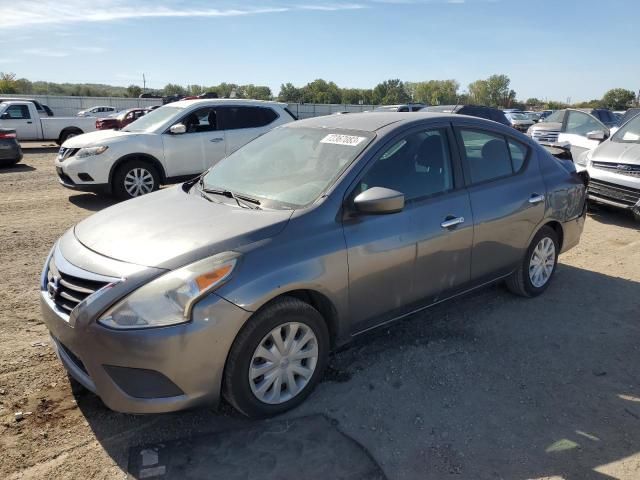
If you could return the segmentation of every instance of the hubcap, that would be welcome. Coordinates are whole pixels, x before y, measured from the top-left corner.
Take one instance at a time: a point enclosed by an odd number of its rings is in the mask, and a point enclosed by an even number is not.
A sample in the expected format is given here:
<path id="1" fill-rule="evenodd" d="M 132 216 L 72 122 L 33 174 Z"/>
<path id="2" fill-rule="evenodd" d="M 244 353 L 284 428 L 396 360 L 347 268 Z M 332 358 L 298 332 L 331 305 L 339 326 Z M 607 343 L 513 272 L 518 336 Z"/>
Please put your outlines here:
<path id="1" fill-rule="evenodd" d="M 556 254 L 554 242 L 548 237 L 544 237 L 539 242 L 533 252 L 530 260 L 529 269 L 529 277 L 534 287 L 539 288 L 545 285 L 552 274 L 555 263 L 555 258 Z"/>
<path id="2" fill-rule="evenodd" d="M 151 192 L 154 186 L 154 181 L 153 177 L 149 171 L 143 168 L 134 168 L 127 173 L 124 180 L 125 191 L 132 197 L 136 197 Z"/>
<path id="3" fill-rule="evenodd" d="M 269 404 L 281 404 L 293 398 L 303 390 L 310 380 L 316 368 L 318 357 L 318 342 L 313 330 L 305 324 L 294 322 L 290 322 L 276 327 L 264 337 L 253 354 L 249 369 L 249 381 L 251 389 L 256 398 L 262 402 Z"/>

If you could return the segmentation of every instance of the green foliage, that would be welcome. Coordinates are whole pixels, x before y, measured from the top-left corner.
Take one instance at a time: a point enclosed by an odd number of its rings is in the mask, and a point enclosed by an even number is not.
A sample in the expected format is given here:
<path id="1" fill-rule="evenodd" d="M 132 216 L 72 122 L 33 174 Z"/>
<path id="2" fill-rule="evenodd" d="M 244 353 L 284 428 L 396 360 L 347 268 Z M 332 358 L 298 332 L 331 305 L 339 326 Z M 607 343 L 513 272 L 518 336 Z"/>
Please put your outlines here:
<path id="1" fill-rule="evenodd" d="M 398 79 L 391 79 L 383 82 L 374 87 L 372 94 L 372 104 L 385 104 L 387 105 L 408 103 L 411 99 L 410 95 L 404 83 Z"/>
<path id="2" fill-rule="evenodd" d="M 571 106 L 578 108 L 599 108 L 603 105 L 601 105 L 601 101 L 597 99 L 593 99 L 593 100 L 575 103 Z"/>
<path id="3" fill-rule="evenodd" d="M 474 103 L 499 108 L 504 108 L 511 107 L 516 100 L 516 92 L 510 88 L 510 80 L 508 76 L 503 74 L 497 75 L 490 76 L 487 80 L 478 80 L 472 83 L 468 86 L 469 90 L 469 94 Z"/>
<path id="4" fill-rule="evenodd" d="M 294 103 L 298 103 L 302 101 L 302 90 L 289 83 L 281 84 L 280 91 L 278 95 L 278 100 L 282 102 Z"/>
<path id="5" fill-rule="evenodd" d="M 0 93 L 18 93 L 16 86 L 16 75 L 12 73 L 8 73 L 0 72 Z"/>
<path id="6" fill-rule="evenodd" d="M 538 107 L 543 105 L 545 103 L 543 102 L 537 98 L 533 97 L 526 100 L 525 105 L 528 107 Z"/>
<path id="7" fill-rule="evenodd" d="M 408 90 L 413 92 L 413 101 L 420 102 L 430 105 L 446 105 L 458 103 L 458 95 L 459 83 L 452 79 L 448 80 L 430 80 L 430 81 L 408 84 Z"/>
<path id="8" fill-rule="evenodd" d="M 633 91 L 621 88 L 615 88 L 606 92 L 603 97 L 601 102 L 603 106 L 612 110 L 626 110 L 630 106 L 631 106 L 635 99 L 635 94 Z"/>
<path id="9" fill-rule="evenodd" d="M 127 96 L 133 98 L 137 98 L 142 92 L 142 88 L 136 85 L 132 84 L 127 87 Z"/>

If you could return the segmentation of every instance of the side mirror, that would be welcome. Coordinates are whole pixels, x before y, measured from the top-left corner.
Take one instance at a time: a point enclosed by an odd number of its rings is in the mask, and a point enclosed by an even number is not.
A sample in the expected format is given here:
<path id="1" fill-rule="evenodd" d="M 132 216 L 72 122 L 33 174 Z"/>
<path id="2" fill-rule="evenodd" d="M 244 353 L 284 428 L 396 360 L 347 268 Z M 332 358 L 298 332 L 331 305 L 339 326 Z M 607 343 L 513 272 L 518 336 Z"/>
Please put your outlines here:
<path id="1" fill-rule="evenodd" d="M 170 128 L 170 133 L 178 135 L 178 134 L 182 134 L 186 133 L 186 126 L 181 123 L 177 123 L 179 124 L 172 125 Z"/>
<path id="2" fill-rule="evenodd" d="M 11 118 L 9 112 L 7 112 L 3 113 L 0 117 L 0 119 L 9 119 Z"/>
<path id="3" fill-rule="evenodd" d="M 587 133 L 587 139 L 599 141 L 601 141 L 605 140 L 606 136 L 605 132 L 600 130 L 595 130 L 597 131 L 592 131 Z"/>
<path id="4" fill-rule="evenodd" d="M 354 200 L 354 206 L 358 212 L 370 214 L 386 214 L 400 212 L 404 207 L 404 194 L 400 192 L 391 189 L 380 187 L 373 187 L 356 196 Z"/>

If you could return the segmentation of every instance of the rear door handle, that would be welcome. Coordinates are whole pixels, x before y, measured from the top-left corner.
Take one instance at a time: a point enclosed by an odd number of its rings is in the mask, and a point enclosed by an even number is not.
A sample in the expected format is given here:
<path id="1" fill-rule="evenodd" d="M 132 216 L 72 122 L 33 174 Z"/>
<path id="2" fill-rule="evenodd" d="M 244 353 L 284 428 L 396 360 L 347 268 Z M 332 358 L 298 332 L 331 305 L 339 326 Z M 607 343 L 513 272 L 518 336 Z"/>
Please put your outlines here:
<path id="1" fill-rule="evenodd" d="M 32 124 L 32 121 L 28 121 L 25 123 L 29 124 Z"/>
<path id="2" fill-rule="evenodd" d="M 224 140 L 222 139 L 224 138 L 214 138 L 210 140 L 210 142 L 217 143 L 218 143 Z"/>
<path id="3" fill-rule="evenodd" d="M 441 223 L 441 227 L 447 229 L 463 223 L 465 222 L 464 217 L 457 217 L 449 216 Z"/>
<path id="4" fill-rule="evenodd" d="M 545 200 L 545 196 L 544 195 L 536 194 L 535 193 L 530 196 L 529 201 L 530 204 L 536 204 L 544 201 Z"/>

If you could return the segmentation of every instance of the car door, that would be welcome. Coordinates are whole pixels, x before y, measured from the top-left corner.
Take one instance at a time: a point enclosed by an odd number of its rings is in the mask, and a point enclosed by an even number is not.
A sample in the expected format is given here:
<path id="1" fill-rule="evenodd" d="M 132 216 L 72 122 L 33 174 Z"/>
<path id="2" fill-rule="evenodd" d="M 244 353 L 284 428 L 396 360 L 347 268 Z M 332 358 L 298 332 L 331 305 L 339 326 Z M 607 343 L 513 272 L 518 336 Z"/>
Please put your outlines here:
<path id="1" fill-rule="evenodd" d="M 531 234 L 544 217 L 546 189 L 538 164 L 538 160 L 533 149 L 513 137 L 487 127 L 469 122 L 458 122 L 456 130 L 467 189 L 469 193 L 474 217 L 474 234 L 471 267 L 471 281 L 477 284 L 489 281 L 511 272 L 521 259 L 527 247 Z"/>
<path id="2" fill-rule="evenodd" d="M 18 140 L 33 140 L 38 139 L 38 118 L 34 118 L 28 106 L 23 104 L 15 104 L 7 107 L 3 114 L 1 119 L 3 128 L 15 129 Z"/>
<path id="3" fill-rule="evenodd" d="M 472 239 L 472 223 L 469 199 L 465 189 L 455 191 L 447 126 L 415 129 L 388 142 L 360 176 L 349 194 L 347 204 L 360 193 L 376 186 L 388 188 L 402 192 L 405 196 L 405 208 L 397 213 L 382 215 L 355 214 L 347 216 L 343 224 L 349 262 L 349 294 L 350 314 L 354 331 L 360 331 L 372 327 L 389 319 L 409 312 L 468 281 L 470 273 L 470 254 Z"/>
<path id="4" fill-rule="evenodd" d="M 278 118 L 278 114 L 272 109 L 268 107 L 252 106 L 242 106 L 223 106 L 219 108 L 219 116 L 220 128 L 224 131 L 226 140 L 226 154 L 229 155 L 242 146 L 266 132 L 272 127 L 268 126 Z"/>
<path id="5" fill-rule="evenodd" d="M 584 152 L 596 148 L 601 142 L 598 140 L 594 140 L 587 138 L 588 133 L 596 131 L 602 131 L 606 138 L 609 134 L 609 129 L 601 122 L 593 116 L 581 111 L 575 110 L 568 110 L 566 118 L 561 132 L 558 137 L 558 142 L 563 143 L 568 142 L 571 146 L 572 157 L 576 159 Z"/>
<path id="6" fill-rule="evenodd" d="M 207 106 L 189 112 L 176 122 L 185 125 L 186 132 L 181 134 L 172 134 L 169 128 L 163 135 L 163 142 L 167 176 L 176 177 L 199 174 L 226 156 L 225 135 L 223 131 L 218 130 L 217 113 L 215 106 Z"/>

